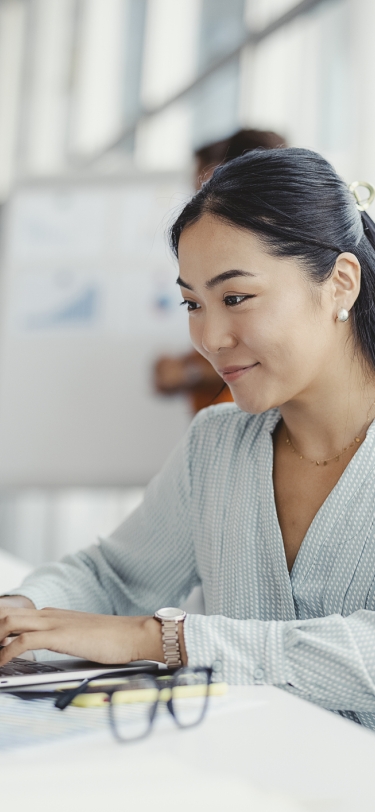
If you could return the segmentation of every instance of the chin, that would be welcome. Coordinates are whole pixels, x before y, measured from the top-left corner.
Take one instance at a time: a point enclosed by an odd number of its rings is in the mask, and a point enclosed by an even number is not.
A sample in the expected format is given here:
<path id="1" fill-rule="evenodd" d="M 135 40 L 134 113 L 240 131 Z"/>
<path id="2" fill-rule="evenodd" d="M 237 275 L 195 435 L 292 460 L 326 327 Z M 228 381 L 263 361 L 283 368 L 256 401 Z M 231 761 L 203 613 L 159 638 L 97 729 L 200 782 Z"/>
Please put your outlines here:
<path id="1" fill-rule="evenodd" d="M 232 392 L 233 397 L 234 401 L 239 408 L 243 411 L 252 414 L 260 414 L 268 410 L 273 407 L 273 405 L 269 405 L 268 401 L 258 398 L 254 398 L 241 396 L 237 396 Z"/>
<path id="2" fill-rule="evenodd" d="M 264 387 L 263 389 L 259 388 L 255 391 L 251 391 L 241 390 L 239 387 L 231 386 L 231 393 L 236 404 L 242 411 L 252 414 L 261 414 L 271 409 L 276 408 L 283 404 L 284 400 L 281 396 L 278 398 L 275 393 L 267 392 Z"/>

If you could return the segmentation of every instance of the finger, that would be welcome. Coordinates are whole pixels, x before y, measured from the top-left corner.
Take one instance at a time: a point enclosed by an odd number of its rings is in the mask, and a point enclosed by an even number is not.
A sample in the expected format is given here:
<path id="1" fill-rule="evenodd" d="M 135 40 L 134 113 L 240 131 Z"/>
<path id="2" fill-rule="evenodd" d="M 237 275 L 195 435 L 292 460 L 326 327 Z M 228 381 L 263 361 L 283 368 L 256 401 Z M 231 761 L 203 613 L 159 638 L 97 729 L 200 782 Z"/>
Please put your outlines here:
<path id="1" fill-rule="evenodd" d="M 0 605 L 0 620 L 9 615 L 10 613 L 15 615 L 18 614 L 24 614 L 27 612 L 35 612 L 39 611 L 35 609 L 30 609 L 23 607 L 19 607 L 11 605 Z"/>
<path id="2" fill-rule="evenodd" d="M 17 613 L 15 616 L 13 612 L 8 612 L 7 616 L 0 620 L 0 639 L 5 639 L 5 638 L 13 635 L 17 635 L 23 632 L 29 631 L 44 630 L 49 628 L 53 625 L 52 620 L 36 611 L 30 611 L 26 613 L 24 609 L 22 613 Z"/>
<path id="3" fill-rule="evenodd" d="M 36 610 L 36 608 L 33 602 L 28 598 L 24 596 L 20 595 L 12 595 L 6 596 L 0 596 L 0 607 L 27 608 Z"/>
<path id="4" fill-rule="evenodd" d="M 9 616 L 28 616 L 32 617 L 43 616 L 47 616 L 63 611 L 58 609 L 48 608 L 39 609 L 20 606 L 20 607 L 12 605 L 4 606 L 0 606 L 0 622 Z"/>
<path id="5" fill-rule="evenodd" d="M 12 643 L 14 639 L 14 636 L 10 636 L 12 637 L 7 637 L 0 641 L 0 645 L 2 646 L 6 646 Z"/>
<path id="6" fill-rule="evenodd" d="M 11 660 L 16 657 L 18 657 L 28 651 L 43 649 L 47 649 L 54 650 L 53 645 L 53 636 L 51 632 L 37 632 L 26 632 L 21 634 L 0 651 L 0 668 L 5 665 Z"/>

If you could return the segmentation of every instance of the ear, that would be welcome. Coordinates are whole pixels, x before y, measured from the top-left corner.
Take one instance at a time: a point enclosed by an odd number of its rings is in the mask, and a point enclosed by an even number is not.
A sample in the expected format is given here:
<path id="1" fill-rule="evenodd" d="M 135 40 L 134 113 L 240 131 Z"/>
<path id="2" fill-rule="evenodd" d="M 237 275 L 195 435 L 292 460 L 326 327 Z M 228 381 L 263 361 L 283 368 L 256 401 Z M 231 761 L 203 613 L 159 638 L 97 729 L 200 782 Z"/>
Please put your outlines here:
<path id="1" fill-rule="evenodd" d="M 361 269 L 360 264 L 356 256 L 349 252 L 344 252 L 338 256 L 330 281 L 332 286 L 333 302 L 335 310 L 335 318 L 338 309 L 343 308 L 349 311 L 353 306 L 360 292 L 361 278 Z"/>

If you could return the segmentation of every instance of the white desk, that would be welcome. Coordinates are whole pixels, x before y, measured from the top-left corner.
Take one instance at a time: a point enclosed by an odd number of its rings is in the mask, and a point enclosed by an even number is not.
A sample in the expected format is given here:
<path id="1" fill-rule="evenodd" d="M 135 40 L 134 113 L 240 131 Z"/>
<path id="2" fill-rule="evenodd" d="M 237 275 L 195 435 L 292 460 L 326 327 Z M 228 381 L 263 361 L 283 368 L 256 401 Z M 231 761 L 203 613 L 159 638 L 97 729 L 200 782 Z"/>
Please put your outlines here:
<path id="1" fill-rule="evenodd" d="M 207 718 L 200 727 L 182 732 L 170 726 L 154 730 L 149 739 L 132 745 L 116 745 L 109 733 L 68 739 L 55 744 L 1 754 L 0 769 L 1 801 L 15 812 L 24 812 L 25 806 L 32 812 L 87 812 L 133 809 L 159 812 L 170 809 L 170 804 L 180 812 L 233 812 L 290 812 L 297 809 L 312 812 L 375 812 L 375 734 L 273 687 L 230 688 L 236 707 L 230 711 Z M 31 567 L 0 552 L 0 591 L 18 583 Z M 296 808 L 291 802 L 254 796 L 257 787 L 301 799 Z"/>
<path id="2" fill-rule="evenodd" d="M 179 732 L 172 724 L 154 730 L 148 739 L 132 745 L 118 745 L 105 733 L 62 741 L 56 744 L 2 754 L 0 766 L 2 804 L 17 812 L 25 809 L 59 812 L 76 811 L 102 812 L 106 810 L 160 810 L 177 809 L 181 812 L 233 812 L 303 812 L 372 812 L 375 808 L 375 735 L 350 722 L 295 698 L 273 687 L 231 688 L 233 696 L 243 700 L 243 707 L 209 717 L 198 728 Z M 278 798 L 255 797 L 256 788 L 276 792 Z M 292 796 L 298 801 L 280 800 L 280 793 Z"/>

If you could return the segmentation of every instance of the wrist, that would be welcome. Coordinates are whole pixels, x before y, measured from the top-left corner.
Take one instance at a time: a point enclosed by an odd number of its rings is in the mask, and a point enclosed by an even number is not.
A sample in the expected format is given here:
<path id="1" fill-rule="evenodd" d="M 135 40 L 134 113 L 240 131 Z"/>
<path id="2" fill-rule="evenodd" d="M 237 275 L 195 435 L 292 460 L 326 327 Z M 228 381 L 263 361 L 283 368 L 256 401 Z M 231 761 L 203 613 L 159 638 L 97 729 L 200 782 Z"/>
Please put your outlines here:
<path id="1" fill-rule="evenodd" d="M 154 660 L 158 662 L 164 662 L 164 657 L 162 641 L 161 626 L 159 622 L 152 616 L 141 617 L 141 629 L 136 641 L 137 649 L 137 655 L 133 659 L 147 659 Z"/>

